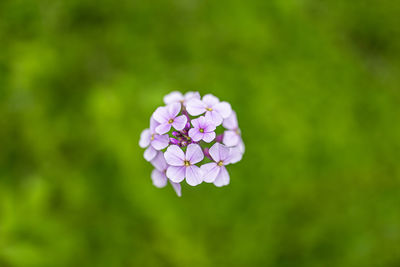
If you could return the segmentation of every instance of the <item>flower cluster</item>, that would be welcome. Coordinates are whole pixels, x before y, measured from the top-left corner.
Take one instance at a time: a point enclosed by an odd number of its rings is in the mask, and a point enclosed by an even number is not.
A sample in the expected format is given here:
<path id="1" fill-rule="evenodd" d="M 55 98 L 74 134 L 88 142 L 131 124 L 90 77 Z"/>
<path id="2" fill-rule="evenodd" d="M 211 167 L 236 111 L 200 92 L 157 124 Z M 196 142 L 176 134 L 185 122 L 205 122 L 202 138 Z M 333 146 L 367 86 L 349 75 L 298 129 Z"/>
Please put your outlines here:
<path id="1" fill-rule="evenodd" d="M 210 94 L 205 95 L 201 98 L 199 92 L 189 92 L 184 95 L 176 91 L 164 96 L 165 106 L 159 107 L 155 110 L 150 119 L 150 128 L 144 130 L 141 134 L 139 143 L 140 147 L 145 148 L 144 158 L 154 166 L 151 176 L 153 183 L 156 187 L 165 187 L 169 181 L 179 197 L 181 194 L 181 183 L 184 179 L 188 185 L 195 186 L 204 182 L 211 183 L 219 187 L 229 184 L 230 178 L 226 166 L 241 161 L 245 149 L 236 115 L 229 103 L 222 101 Z"/>

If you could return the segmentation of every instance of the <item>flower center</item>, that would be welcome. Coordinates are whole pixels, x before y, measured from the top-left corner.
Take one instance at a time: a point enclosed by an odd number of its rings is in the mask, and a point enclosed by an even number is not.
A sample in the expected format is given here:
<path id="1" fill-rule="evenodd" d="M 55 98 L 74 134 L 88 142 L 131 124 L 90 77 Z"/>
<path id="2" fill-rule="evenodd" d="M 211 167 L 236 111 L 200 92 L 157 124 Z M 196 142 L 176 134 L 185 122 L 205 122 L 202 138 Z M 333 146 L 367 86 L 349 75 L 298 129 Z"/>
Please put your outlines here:
<path id="1" fill-rule="evenodd" d="M 201 128 L 198 130 L 202 133 L 204 133 L 204 129 Z"/>
<path id="2" fill-rule="evenodd" d="M 223 161 L 220 161 L 216 164 L 219 166 L 223 166 Z"/>
<path id="3" fill-rule="evenodd" d="M 151 139 L 153 142 L 154 138 L 154 134 L 151 135 Z"/>
<path id="4" fill-rule="evenodd" d="M 167 122 L 170 124 L 171 124 L 175 121 L 172 119 L 171 119 Z"/>
<path id="5" fill-rule="evenodd" d="M 208 111 L 213 111 L 213 109 L 209 107 L 205 109 Z"/>
<path id="6" fill-rule="evenodd" d="M 190 166 L 191 165 L 189 161 L 185 160 L 184 163 L 185 166 Z"/>

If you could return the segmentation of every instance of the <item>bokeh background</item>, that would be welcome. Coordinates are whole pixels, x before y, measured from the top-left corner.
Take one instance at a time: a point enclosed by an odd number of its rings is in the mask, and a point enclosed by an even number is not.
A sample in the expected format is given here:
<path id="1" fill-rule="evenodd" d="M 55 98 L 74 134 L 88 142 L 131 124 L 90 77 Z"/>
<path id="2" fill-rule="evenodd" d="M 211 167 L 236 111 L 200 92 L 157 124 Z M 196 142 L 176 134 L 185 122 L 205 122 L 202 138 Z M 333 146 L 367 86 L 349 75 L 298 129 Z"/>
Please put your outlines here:
<path id="1" fill-rule="evenodd" d="M 133 0 L 0 0 L 0 266 L 308 266 L 400 266 L 400 3 L 392 0 L 325 0 L 214 1 L 186 0 L 137 1 Z M 220 189 L 206 183 L 194 188 L 184 185 L 182 198 L 178 198 L 170 187 L 159 189 L 153 187 L 150 178 L 151 166 L 142 158 L 143 150 L 138 147 L 139 133 L 148 126 L 150 114 L 162 103 L 162 96 L 174 90 L 198 90 L 201 94 L 212 93 L 231 104 L 237 112 L 247 150 L 242 162 L 230 167 L 231 185 Z"/>

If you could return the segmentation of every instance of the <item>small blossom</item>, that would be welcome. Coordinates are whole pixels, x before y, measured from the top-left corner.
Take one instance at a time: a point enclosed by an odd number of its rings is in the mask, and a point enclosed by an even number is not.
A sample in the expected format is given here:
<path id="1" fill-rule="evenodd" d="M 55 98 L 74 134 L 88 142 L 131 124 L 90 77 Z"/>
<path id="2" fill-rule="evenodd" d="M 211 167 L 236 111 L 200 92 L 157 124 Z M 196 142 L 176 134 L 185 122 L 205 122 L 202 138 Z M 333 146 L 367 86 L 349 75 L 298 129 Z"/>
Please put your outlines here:
<path id="1" fill-rule="evenodd" d="M 200 99 L 200 94 L 197 92 L 188 92 L 184 95 L 181 93 L 177 91 L 174 91 L 164 97 L 164 103 L 168 105 L 174 103 L 180 103 L 185 104 L 189 101 L 193 99 Z"/>
<path id="2" fill-rule="evenodd" d="M 189 114 L 193 116 L 197 116 L 206 113 L 206 118 L 214 122 L 216 126 L 220 125 L 224 119 L 229 117 L 232 111 L 230 104 L 226 102 L 220 102 L 218 98 L 210 94 L 206 94 L 201 100 L 197 99 L 192 99 L 187 102 L 186 108 Z"/>
<path id="3" fill-rule="evenodd" d="M 224 132 L 223 141 L 224 144 L 229 147 L 232 147 L 237 146 L 241 139 L 241 133 L 238 124 L 236 113 L 232 111 L 231 115 L 223 121 L 223 127 L 224 127 L 229 130 Z"/>
<path id="4" fill-rule="evenodd" d="M 166 162 L 170 165 L 167 170 L 166 174 L 169 179 L 175 183 L 179 183 L 186 178 L 186 181 L 189 185 L 194 186 L 199 184 L 203 181 L 202 177 L 202 173 L 201 169 L 197 166 L 195 164 L 203 160 L 204 155 L 199 145 L 195 144 L 189 144 L 185 154 L 179 146 L 173 145 L 169 146 L 167 150 L 164 155 Z"/>
<path id="5" fill-rule="evenodd" d="M 157 155 L 151 162 L 155 169 L 152 171 L 151 176 L 153 183 L 153 185 L 159 188 L 163 188 L 167 185 L 168 179 L 166 175 L 166 171 L 168 167 L 168 165 L 165 160 L 164 156 L 162 152 L 158 152 Z M 173 188 L 179 197 L 180 195 L 181 197 L 181 186 L 179 183 L 175 183 L 169 180 L 170 183 Z"/>
<path id="6" fill-rule="evenodd" d="M 192 122 L 193 128 L 190 129 L 188 134 L 190 138 L 197 142 L 201 140 L 203 140 L 208 143 L 215 139 L 216 135 L 214 131 L 216 127 L 212 122 L 208 120 L 203 116 L 202 116 L 197 119 L 192 120 Z"/>
<path id="7" fill-rule="evenodd" d="M 231 150 L 227 147 L 219 143 L 215 143 L 209 150 L 209 154 L 214 162 L 205 164 L 200 167 L 203 172 L 205 182 L 212 183 L 219 187 L 229 184 L 230 179 L 229 174 L 225 167 L 227 165 L 231 163 L 231 156 L 232 158 Z"/>
<path id="8" fill-rule="evenodd" d="M 158 134 L 164 134 L 170 131 L 172 125 L 176 130 L 183 130 L 186 125 L 187 121 L 187 117 L 184 115 L 177 116 L 179 113 L 181 109 L 181 105 L 178 103 L 174 103 L 164 107 L 160 107 L 153 113 L 153 117 L 160 125 L 157 126 L 155 130 Z"/>
<path id="9" fill-rule="evenodd" d="M 140 137 L 139 146 L 143 148 L 147 148 L 144 153 L 144 157 L 147 161 L 151 161 L 156 155 L 158 150 L 160 150 L 166 148 L 169 144 L 169 139 L 168 135 L 160 135 L 155 132 L 155 128 L 156 128 L 158 124 L 154 119 L 150 119 L 150 129 L 147 129 L 143 130 Z"/>

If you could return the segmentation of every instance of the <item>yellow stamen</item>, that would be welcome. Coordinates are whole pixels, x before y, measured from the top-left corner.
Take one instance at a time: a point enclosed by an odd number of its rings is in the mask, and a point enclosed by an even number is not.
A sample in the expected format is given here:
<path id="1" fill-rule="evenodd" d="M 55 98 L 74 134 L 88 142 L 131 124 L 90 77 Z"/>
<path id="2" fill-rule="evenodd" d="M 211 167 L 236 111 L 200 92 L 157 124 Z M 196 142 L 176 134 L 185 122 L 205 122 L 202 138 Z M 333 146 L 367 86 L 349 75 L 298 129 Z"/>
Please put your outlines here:
<path id="1" fill-rule="evenodd" d="M 223 162 L 221 161 L 220 160 L 217 164 L 219 165 L 217 166 L 223 166 Z"/>
<path id="2" fill-rule="evenodd" d="M 167 122 L 170 124 L 171 124 L 175 121 L 172 119 L 171 119 Z"/>
<path id="3" fill-rule="evenodd" d="M 204 133 L 204 129 L 202 129 L 198 130 L 202 133 Z"/>
<path id="4" fill-rule="evenodd" d="M 213 111 L 213 109 L 211 108 L 206 108 L 207 111 Z"/>
<path id="5" fill-rule="evenodd" d="M 154 140 L 154 133 L 151 137 L 151 140 Z"/>
<path id="6" fill-rule="evenodd" d="M 185 160 L 184 163 L 185 166 L 190 166 L 190 162 Z"/>

